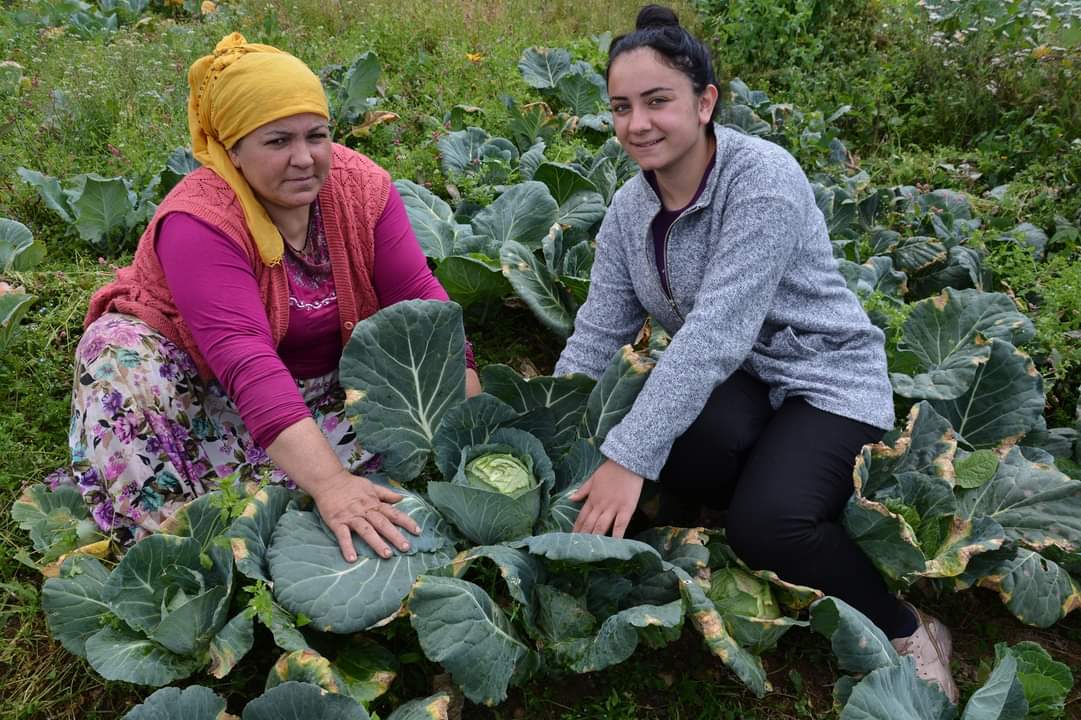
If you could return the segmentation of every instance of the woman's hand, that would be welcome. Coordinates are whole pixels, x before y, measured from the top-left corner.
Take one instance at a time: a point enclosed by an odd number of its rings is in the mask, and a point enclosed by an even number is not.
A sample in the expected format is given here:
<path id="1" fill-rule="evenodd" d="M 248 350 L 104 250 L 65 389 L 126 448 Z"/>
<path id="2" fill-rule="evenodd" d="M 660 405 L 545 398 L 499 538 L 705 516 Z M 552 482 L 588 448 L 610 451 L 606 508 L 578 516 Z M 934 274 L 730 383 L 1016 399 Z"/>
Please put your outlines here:
<path id="1" fill-rule="evenodd" d="M 342 554 L 349 563 L 357 559 L 350 533 L 355 532 L 380 556 L 386 558 L 391 556 L 387 541 L 403 551 L 409 550 L 409 543 L 398 529 L 403 528 L 414 534 L 421 533 L 417 523 L 391 505 L 402 497 L 396 492 L 347 472 L 313 419 L 309 417 L 296 422 L 283 430 L 267 448 L 272 460 L 303 490 L 313 497 L 324 522 L 338 539 Z"/>
<path id="2" fill-rule="evenodd" d="M 606 535 L 610 530 L 613 537 L 623 537 L 639 500 L 644 480 L 642 476 L 636 474 L 611 460 L 606 460 L 579 489 L 569 496 L 570 500 L 577 502 L 585 500 L 574 527 L 573 531 Z"/>
<path id="3" fill-rule="evenodd" d="M 320 482 L 310 490 L 323 520 L 338 539 L 341 551 L 347 561 L 353 562 L 358 558 L 350 535 L 354 532 L 384 559 L 392 556 L 388 541 L 404 553 L 411 546 L 399 529 L 403 528 L 418 536 L 421 529 L 414 520 L 392 505 L 403 497 L 392 490 L 375 484 L 365 478 L 354 475 L 344 470 Z"/>

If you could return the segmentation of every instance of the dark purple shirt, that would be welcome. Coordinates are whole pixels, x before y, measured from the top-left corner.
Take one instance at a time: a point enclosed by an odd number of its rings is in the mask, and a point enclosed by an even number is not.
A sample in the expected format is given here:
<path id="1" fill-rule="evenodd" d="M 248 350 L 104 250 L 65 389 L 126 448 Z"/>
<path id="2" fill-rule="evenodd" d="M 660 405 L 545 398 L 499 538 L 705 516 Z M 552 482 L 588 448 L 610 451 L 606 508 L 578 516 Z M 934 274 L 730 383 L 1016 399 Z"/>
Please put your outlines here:
<path id="1" fill-rule="evenodd" d="M 668 282 L 664 250 L 667 233 L 673 223 L 681 213 L 696 202 L 702 194 L 715 164 L 715 154 L 712 154 L 694 196 L 686 206 L 671 211 L 663 206 L 653 220 L 651 226 L 657 267 L 660 275 L 661 284 L 666 294 L 671 294 Z M 642 174 L 660 199 L 661 194 L 653 171 L 646 171 Z"/>

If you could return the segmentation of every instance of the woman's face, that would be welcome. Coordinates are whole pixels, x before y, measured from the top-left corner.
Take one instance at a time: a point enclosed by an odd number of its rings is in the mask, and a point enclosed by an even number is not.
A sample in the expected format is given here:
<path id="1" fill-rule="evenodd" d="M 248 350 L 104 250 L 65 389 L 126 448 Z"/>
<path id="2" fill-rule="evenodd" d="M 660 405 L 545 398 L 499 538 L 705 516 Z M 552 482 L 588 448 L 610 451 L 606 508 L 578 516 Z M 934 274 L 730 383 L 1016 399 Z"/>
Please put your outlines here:
<path id="1" fill-rule="evenodd" d="M 616 135 L 624 149 L 643 169 L 664 172 L 678 171 L 682 163 L 699 144 L 707 142 L 704 128 L 710 122 L 717 95 L 716 88 L 710 84 L 701 95 L 695 93 L 689 77 L 663 61 L 656 51 L 649 48 L 638 48 L 619 55 L 609 69 L 608 90 Z"/>
<path id="2" fill-rule="evenodd" d="M 269 209 L 292 209 L 309 205 L 315 200 L 327 177 L 331 166 L 332 146 L 327 120 L 316 113 L 304 113 L 286 117 L 261 126 L 242 138 L 228 151 L 233 164 L 243 175 L 258 198 Z"/>

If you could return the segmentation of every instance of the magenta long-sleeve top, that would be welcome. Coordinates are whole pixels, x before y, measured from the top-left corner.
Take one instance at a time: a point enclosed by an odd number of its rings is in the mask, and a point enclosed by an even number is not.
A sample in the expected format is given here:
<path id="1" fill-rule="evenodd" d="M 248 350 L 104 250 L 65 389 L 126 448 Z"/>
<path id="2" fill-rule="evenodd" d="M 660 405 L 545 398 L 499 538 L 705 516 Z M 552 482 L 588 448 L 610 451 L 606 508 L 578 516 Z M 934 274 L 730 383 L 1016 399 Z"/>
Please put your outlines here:
<path id="1" fill-rule="evenodd" d="M 175 213 L 162 220 L 155 247 L 176 305 L 214 375 L 235 404 L 255 442 L 267 448 L 283 429 L 312 415 L 300 394 L 296 380 L 326 375 L 337 367 L 342 350 L 337 301 L 318 204 L 314 205 L 304 253 L 286 252 L 284 257 L 289 281 L 289 327 L 279 346 L 274 345 L 267 316 L 252 267 L 242 247 L 215 228 L 185 213 Z M 408 299 L 448 300 L 448 296 L 430 270 L 410 224 L 400 195 L 392 185 L 384 210 L 374 229 L 373 285 L 381 308 Z M 466 344 L 467 364 L 474 368 L 471 348 Z"/>

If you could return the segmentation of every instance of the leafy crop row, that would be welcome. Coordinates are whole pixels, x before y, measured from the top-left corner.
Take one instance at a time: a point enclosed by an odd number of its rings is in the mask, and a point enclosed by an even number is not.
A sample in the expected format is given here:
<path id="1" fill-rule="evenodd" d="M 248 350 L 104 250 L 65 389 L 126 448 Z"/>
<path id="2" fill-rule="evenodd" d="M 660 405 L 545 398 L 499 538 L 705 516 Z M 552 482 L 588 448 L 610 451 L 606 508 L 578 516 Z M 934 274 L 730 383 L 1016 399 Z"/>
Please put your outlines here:
<path id="1" fill-rule="evenodd" d="M 578 509 L 567 497 L 601 462 L 596 446 L 632 403 L 653 361 L 625 347 L 597 384 L 577 376 L 524 379 L 503 365 L 484 368 L 485 394 L 464 400 L 464 357 L 460 310 L 453 304 L 412 300 L 393 306 L 360 323 L 343 356 L 342 380 L 355 426 L 384 457 L 384 476 L 406 485 L 399 506 L 423 528 L 410 549 L 384 560 L 356 539 L 357 563 L 349 564 L 305 497 L 280 487 L 263 487 L 229 512 L 219 490 L 192 502 L 160 533 L 137 544 L 110 573 L 92 555 L 106 543 L 94 542 L 62 560 L 58 576 L 45 581 L 44 605 L 53 634 L 108 678 L 158 686 L 187 676 L 209 664 L 211 674 L 221 677 L 251 648 L 254 618 L 266 625 L 284 654 L 267 685 L 299 675 L 366 703 L 386 688 L 373 687 L 373 647 L 346 643 L 331 659 L 315 651 L 317 635 L 375 631 L 401 616 L 407 617 L 427 658 L 444 665 L 469 699 L 490 705 L 505 700 L 507 689 L 541 672 L 591 672 L 625 661 L 642 642 L 656 647 L 676 639 L 688 618 L 714 653 L 760 696 L 770 688 L 759 658 L 789 628 L 806 624 L 790 616 L 811 605 L 811 626 L 831 638 L 843 668 L 869 675 L 839 686 L 838 702 L 864 708 L 883 702 L 893 718 L 950 717 L 949 704 L 937 689 L 916 679 L 912 661 L 900 658 L 867 620 L 840 602 L 742 566 L 717 532 L 658 527 L 629 540 L 568 533 Z M 859 493 L 846 514 L 846 524 L 884 569 L 896 567 L 898 540 L 919 538 L 922 562 L 909 575 L 988 580 L 1019 601 L 1009 606 L 1025 621 L 1048 624 L 1075 605 L 1075 591 L 1061 604 L 1045 586 L 1020 585 L 989 565 L 984 576 L 971 572 L 985 554 L 1070 548 L 1069 540 L 1052 537 L 1056 527 L 1073 538 L 1076 512 L 1062 498 L 1077 497 L 1076 482 L 1024 459 L 1014 447 L 1001 462 L 970 455 L 955 462 L 956 441 L 948 424 L 922 404 L 914 409 L 912 425 L 892 444 L 866 449 L 857 469 Z M 86 541 L 77 533 L 86 513 L 72 488 L 31 491 L 15 510 L 36 537 L 52 532 L 51 552 Z M 1014 659 L 1003 657 L 984 690 L 976 691 L 965 718 L 1023 717 L 989 711 L 986 694 L 1013 708 L 1027 702 Z M 528 458 L 523 486 L 503 489 L 468 478 L 471 462 L 493 456 Z M 235 610 L 235 570 L 271 589 L 274 595 Z M 486 588 L 472 581 L 493 565 L 502 581 Z M 416 357 L 413 347 L 446 347 L 446 353 Z M 1033 598 L 1038 612 L 1054 608 L 1052 615 L 1028 615 Z M 868 637 L 881 652 L 868 656 Z"/>
<path id="2" fill-rule="evenodd" d="M 328 720 L 369 720 L 370 716 L 362 706 L 349 697 L 328 691 L 314 683 L 292 680 L 270 686 L 266 693 L 247 704 L 240 719 L 225 713 L 226 701 L 211 690 L 202 686 L 190 686 L 182 690 L 170 687 L 155 692 L 144 702 L 124 716 L 124 720 L 282 720 L 308 720 L 312 718 L 324 718 Z M 438 720 L 446 717 L 450 698 L 444 693 L 408 702 L 394 710 L 385 720 Z"/>
<path id="3" fill-rule="evenodd" d="M 22 181 L 35 188 L 42 203 L 66 224 L 74 228 L 80 238 L 94 249 L 106 255 L 112 255 L 133 245 L 156 210 L 158 201 L 176 185 L 184 175 L 198 167 L 189 149 L 179 147 L 170 154 L 161 170 L 136 192 L 130 179 L 120 176 L 107 178 L 93 173 L 76 175 L 63 181 L 26 168 L 19 168 L 17 172 Z"/>
<path id="4" fill-rule="evenodd" d="M 47 28 L 64 28 L 81 39 L 92 39 L 116 32 L 120 26 L 139 22 L 150 9 L 173 14 L 185 14 L 197 17 L 215 10 L 217 4 L 209 0 L 96 0 L 91 3 L 80 0 L 38 0 L 30 8 L 13 13 L 16 23 Z"/>

